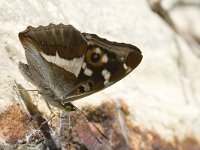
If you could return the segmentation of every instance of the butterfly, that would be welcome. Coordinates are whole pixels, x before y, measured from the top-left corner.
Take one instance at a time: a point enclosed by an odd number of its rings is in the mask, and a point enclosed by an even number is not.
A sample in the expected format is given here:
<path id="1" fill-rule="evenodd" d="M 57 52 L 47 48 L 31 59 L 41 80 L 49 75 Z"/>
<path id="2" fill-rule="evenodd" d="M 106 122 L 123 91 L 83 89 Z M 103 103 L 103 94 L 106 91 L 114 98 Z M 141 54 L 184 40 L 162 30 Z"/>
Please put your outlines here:
<path id="1" fill-rule="evenodd" d="M 143 57 L 140 49 L 133 45 L 129 44 L 113 42 L 109 41 L 94 34 L 86 33 L 82 33 L 71 25 L 66 25 L 60 24 L 58 25 L 50 24 L 47 26 L 40 26 L 36 28 L 28 26 L 26 30 L 19 33 L 19 38 L 25 50 L 25 55 L 27 60 L 27 64 L 19 62 L 18 66 L 23 76 L 30 82 L 37 87 L 39 92 L 43 97 L 46 103 L 67 111 L 72 111 L 75 109 L 71 103 L 73 101 L 97 92 L 106 88 L 120 80 L 127 75 L 139 65 Z"/>

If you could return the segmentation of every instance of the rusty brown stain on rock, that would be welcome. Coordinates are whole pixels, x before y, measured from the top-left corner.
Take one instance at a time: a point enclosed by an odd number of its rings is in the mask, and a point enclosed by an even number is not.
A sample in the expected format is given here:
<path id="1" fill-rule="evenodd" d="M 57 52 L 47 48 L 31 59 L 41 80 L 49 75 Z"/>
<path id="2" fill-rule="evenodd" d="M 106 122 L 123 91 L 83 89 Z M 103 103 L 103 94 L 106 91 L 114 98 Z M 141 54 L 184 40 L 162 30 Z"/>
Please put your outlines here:
<path id="1" fill-rule="evenodd" d="M 124 144 L 124 138 L 119 128 L 119 124 L 117 124 L 117 111 L 119 111 L 114 104 L 115 103 L 109 102 L 103 103 L 102 105 L 97 107 L 87 106 L 82 109 L 87 115 L 89 120 L 92 121 L 100 127 L 102 132 L 108 137 L 110 146 L 116 150 L 121 148 L 122 147 L 130 148 L 132 150 L 144 150 L 148 149 L 155 150 L 200 150 L 200 144 L 197 139 L 194 138 L 196 137 L 185 137 L 185 139 L 181 141 L 176 137 L 172 137 L 172 140 L 170 141 L 165 140 L 164 138 L 159 135 L 156 131 L 145 129 L 145 126 L 141 125 L 134 121 L 130 115 L 130 112 L 126 103 L 123 99 L 119 99 L 120 109 L 124 115 L 124 119 L 125 125 L 127 128 L 128 138 L 129 140 L 128 145 Z"/>
<path id="2" fill-rule="evenodd" d="M 28 120 L 26 116 L 22 114 L 21 110 L 19 108 L 17 104 L 10 106 L 9 108 L 2 113 L 0 115 L 0 136 L 8 143 L 14 144 L 15 143 L 19 140 L 21 140 L 25 138 L 25 132 L 27 124 L 27 120 Z"/>
<path id="3" fill-rule="evenodd" d="M 117 111 L 116 105 L 111 101 L 109 101 L 111 100 L 107 101 L 101 105 L 97 107 L 95 107 L 87 106 L 82 109 L 87 115 L 88 120 L 91 121 L 97 125 L 106 136 L 108 138 L 108 142 L 112 150 L 113 149 L 117 150 L 122 149 L 127 149 L 128 147 L 128 146 L 124 137 L 121 131 L 118 120 Z M 97 131 L 94 133 L 97 134 Z"/>
<path id="4" fill-rule="evenodd" d="M 130 113 L 128 107 L 128 106 L 123 99 L 119 99 L 120 107 L 121 111 L 126 115 L 129 115 Z"/>
<path id="5" fill-rule="evenodd" d="M 193 137 L 187 137 L 181 142 L 177 142 L 177 146 L 178 145 L 180 144 L 182 149 L 187 150 L 200 150 L 200 143 Z"/>
<path id="6" fill-rule="evenodd" d="M 174 140 L 168 141 L 161 137 L 156 131 L 145 129 L 145 126 L 141 125 L 134 121 L 132 117 L 130 116 L 130 112 L 126 103 L 123 99 L 119 100 L 120 108 L 119 110 L 115 104 L 111 101 L 104 103 L 101 105 L 96 107 L 92 106 L 86 106 L 82 108 L 82 111 L 86 113 L 88 120 L 96 124 L 104 134 L 108 137 L 108 141 L 104 143 L 102 137 L 99 139 L 103 141 L 102 142 L 101 147 L 106 147 L 109 143 L 109 148 L 117 150 L 121 149 L 142 150 L 150 149 L 155 150 L 200 150 L 200 144 L 195 137 L 185 137 L 185 139 L 181 141 L 176 137 L 171 137 Z M 29 128 L 30 122 L 24 114 L 20 110 L 19 105 L 13 105 L 8 109 L 1 114 L 0 115 L 0 136 L 8 143 L 13 144 L 20 140 L 25 138 L 25 133 Z M 71 117 L 73 126 L 71 127 L 77 130 L 80 128 L 79 132 L 79 136 L 82 135 L 88 137 L 85 135 L 89 134 L 87 127 L 83 130 L 80 126 L 86 123 L 83 119 L 81 122 L 81 117 L 79 113 L 74 113 Z M 122 130 L 120 125 L 118 121 L 117 111 L 121 111 L 124 115 L 124 126 L 127 130 L 128 142 L 125 141 L 126 137 L 122 134 Z M 64 132 L 67 133 L 60 136 L 65 148 L 73 149 L 74 145 L 69 143 L 70 139 L 66 140 L 67 138 L 68 132 Z M 96 129 L 96 132 L 92 126 L 91 126 L 96 136 L 100 135 Z M 95 139 L 91 140 L 90 137 L 87 142 L 91 142 L 95 143 Z M 77 140 L 78 135 L 72 134 L 73 138 Z M 80 143 L 79 147 L 84 145 L 84 143 Z M 66 120 L 64 126 L 67 127 Z M 75 120 L 73 124 L 73 119 Z M 34 122 L 31 123 L 34 124 Z"/>
<path id="7" fill-rule="evenodd" d="M 105 121 L 110 120 L 115 118 L 112 118 L 116 115 L 114 104 L 111 102 L 107 102 L 97 107 L 91 106 L 84 106 L 82 109 L 87 115 L 88 120 L 91 121 L 99 123 L 103 123 Z"/>

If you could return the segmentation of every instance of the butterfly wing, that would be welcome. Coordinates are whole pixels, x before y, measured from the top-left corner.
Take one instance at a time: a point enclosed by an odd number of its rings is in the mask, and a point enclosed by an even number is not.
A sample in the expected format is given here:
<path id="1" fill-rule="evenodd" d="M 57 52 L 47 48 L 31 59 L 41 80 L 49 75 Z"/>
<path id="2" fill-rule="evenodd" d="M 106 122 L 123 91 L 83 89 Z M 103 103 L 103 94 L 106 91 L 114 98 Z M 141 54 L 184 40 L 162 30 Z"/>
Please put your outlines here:
<path id="1" fill-rule="evenodd" d="M 61 24 L 57 25 L 50 24 L 49 26 L 41 26 L 37 28 L 29 27 L 24 31 L 18 34 L 21 42 L 25 49 L 25 52 L 28 65 L 23 64 L 19 65 L 23 74 L 29 78 L 33 83 L 45 92 L 49 91 L 49 93 L 45 93 L 46 95 L 50 95 L 56 99 L 61 100 L 76 86 L 77 82 L 77 77 L 79 73 L 84 59 L 84 55 L 87 44 L 86 41 L 80 32 L 70 25 L 65 25 Z"/>
<path id="2" fill-rule="evenodd" d="M 79 75 L 78 80 L 79 85 L 76 86 L 73 91 L 69 93 L 67 99 L 66 97 L 66 102 L 76 99 L 84 97 L 91 94 L 99 91 L 115 83 L 120 80 L 128 74 L 138 66 L 142 59 L 142 55 L 140 50 L 135 46 L 129 44 L 113 42 L 109 41 L 105 39 L 101 38 L 94 34 L 82 33 L 87 42 L 88 45 L 86 49 L 85 58 Z"/>

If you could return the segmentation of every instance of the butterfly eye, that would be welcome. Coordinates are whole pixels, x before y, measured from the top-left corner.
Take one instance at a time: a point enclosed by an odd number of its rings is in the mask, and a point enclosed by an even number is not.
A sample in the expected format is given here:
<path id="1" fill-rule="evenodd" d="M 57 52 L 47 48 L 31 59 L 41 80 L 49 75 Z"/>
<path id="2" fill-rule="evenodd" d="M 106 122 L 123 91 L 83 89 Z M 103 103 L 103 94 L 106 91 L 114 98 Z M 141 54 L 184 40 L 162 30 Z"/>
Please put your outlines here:
<path id="1" fill-rule="evenodd" d="M 86 58 L 88 63 L 93 66 L 98 67 L 102 66 L 105 62 L 106 64 L 108 60 L 108 58 L 107 54 L 98 47 L 97 48 L 93 48 L 89 49 L 88 50 L 86 53 Z"/>

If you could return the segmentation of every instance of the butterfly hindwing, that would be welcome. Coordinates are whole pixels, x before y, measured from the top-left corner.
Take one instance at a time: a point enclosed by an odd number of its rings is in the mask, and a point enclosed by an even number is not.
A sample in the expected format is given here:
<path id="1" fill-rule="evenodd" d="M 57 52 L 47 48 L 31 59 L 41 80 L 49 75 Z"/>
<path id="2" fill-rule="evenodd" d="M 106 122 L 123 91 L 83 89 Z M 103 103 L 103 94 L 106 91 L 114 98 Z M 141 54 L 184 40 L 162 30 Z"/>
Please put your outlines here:
<path id="1" fill-rule="evenodd" d="M 78 78 L 78 82 L 80 83 L 84 81 L 84 83 L 79 85 L 79 86 L 70 93 L 69 96 L 81 95 L 81 97 L 83 97 L 89 93 L 94 93 L 103 89 L 113 84 L 121 79 L 128 74 L 134 69 L 135 69 L 140 62 L 142 58 L 142 56 L 140 50 L 136 47 L 132 45 L 128 44 L 122 43 L 111 42 L 105 39 L 101 38 L 94 34 L 83 33 L 83 35 L 87 41 L 88 45 L 85 54 L 85 58 L 83 62 L 81 70 Z"/>

